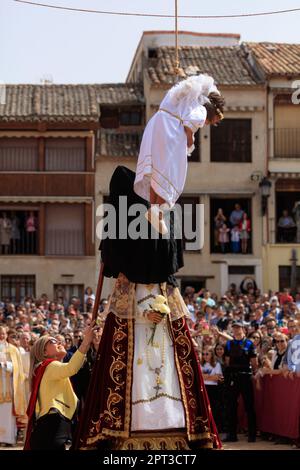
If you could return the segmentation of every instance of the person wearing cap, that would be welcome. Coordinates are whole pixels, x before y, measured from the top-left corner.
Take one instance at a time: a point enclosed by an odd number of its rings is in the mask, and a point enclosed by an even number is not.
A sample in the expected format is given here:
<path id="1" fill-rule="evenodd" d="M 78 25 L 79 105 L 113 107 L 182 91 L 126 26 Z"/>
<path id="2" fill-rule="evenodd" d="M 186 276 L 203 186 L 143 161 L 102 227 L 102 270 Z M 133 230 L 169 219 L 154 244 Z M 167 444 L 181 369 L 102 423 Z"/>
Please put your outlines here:
<path id="1" fill-rule="evenodd" d="M 237 408 L 239 395 L 242 395 L 248 420 L 248 442 L 255 442 L 256 438 L 256 420 L 254 404 L 254 397 L 252 379 L 252 374 L 255 373 L 258 367 L 257 355 L 252 341 L 245 336 L 244 326 L 242 321 L 235 321 L 232 325 L 233 340 L 227 341 L 225 348 L 225 363 L 226 367 L 225 374 L 225 382 L 227 403 L 228 421 L 228 432 L 227 437 L 223 440 L 226 442 L 233 442 L 237 441 Z"/>

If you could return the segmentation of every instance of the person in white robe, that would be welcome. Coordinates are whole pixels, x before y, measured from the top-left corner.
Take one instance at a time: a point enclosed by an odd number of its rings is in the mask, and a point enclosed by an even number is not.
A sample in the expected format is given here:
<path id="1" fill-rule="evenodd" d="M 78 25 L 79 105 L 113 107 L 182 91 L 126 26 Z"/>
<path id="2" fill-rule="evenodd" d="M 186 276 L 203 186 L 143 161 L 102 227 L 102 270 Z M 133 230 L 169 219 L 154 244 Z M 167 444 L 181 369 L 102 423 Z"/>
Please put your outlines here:
<path id="1" fill-rule="evenodd" d="M 223 117 L 224 100 L 217 88 L 212 77 L 205 75 L 199 75 L 185 79 L 171 88 L 161 102 L 159 109 L 149 121 L 145 129 L 142 140 L 137 165 L 134 189 L 137 194 L 152 204 L 145 216 L 159 232 L 164 234 L 168 232 L 163 216 L 162 211 L 172 209 L 184 189 L 187 172 L 187 155 L 192 153 L 194 146 L 194 133 L 206 124 L 216 125 Z"/>
<path id="2" fill-rule="evenodd" d="M 24 381 L 25 377 L 24 376 L 21 356 L 19 350 L 14 346 L 6 341 L 7 336 L 6 329 L 2 326 L 0 326 L 0 443 L 5 444 L 12 445 L 16 444 L 17 431 L 16 416 L 25 416 L 26 410 L 25 392 Z"/>

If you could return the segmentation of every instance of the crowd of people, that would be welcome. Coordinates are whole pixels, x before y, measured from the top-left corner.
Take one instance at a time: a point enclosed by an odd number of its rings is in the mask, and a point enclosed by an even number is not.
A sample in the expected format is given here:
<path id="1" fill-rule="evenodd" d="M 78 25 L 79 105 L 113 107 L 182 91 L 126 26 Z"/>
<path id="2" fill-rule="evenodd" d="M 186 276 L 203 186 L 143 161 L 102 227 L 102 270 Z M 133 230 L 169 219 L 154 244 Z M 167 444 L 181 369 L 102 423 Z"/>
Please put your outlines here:
<path id="1" fill-rule="evenodd" d="M 190 313 L 189 326 L 194 345 L 198 351 L 207 390 L 218 429 L 225 434 L 223 441 L 237 441 L 238 422 L 231 423 L 232 420 L 236 420 L 239 394 L 243 397 L 244 406 L 248 419 L 248 437 L 250 442 L 255 440 L 256 433 L 253 385 L 258 388 L 261 386 L 261 379 L 266 375 L 282 375 L 288 380 L 300 376 L 300 368 L 296 359 L 297 353 L 292 347 L 291 341 L 300 333 L 300 291 L 291 296 L 289 289 L 279 292 L 262 293 L 250 282 L 247 288 L 243 283 L 238 290 L 234 283 L 221 298 L 203 288 L 197 293 L 193 287 L 187 287 L 185 293 L 185 301 Z M 277 443 L 288 442 L 299 447 L 299 442 L 294 442 L 281 436 L 267 435 L 268 439 L 273 440 Z M 245 376 L 251 377 L 251 383 L 245 384 Z M 229 351 L 236 346 L 240 351 Z M 254 423 L 251 436 L 250 422 Z"/>
<path id="2" fill-rule="evenodd" d="M 225 440 L 236 440 L 235 422 L 230 422 L 230 417 L 236 414 L 235 403 L 240 393 L 243 397 L 248 418 L 252 421 L 252 435 L 248 434 L 250 443 L 256 438 L 255 419 L 252 413 L 253 401 L 251 393 L 244 383 L 237 383 L 232 372 L 232 367 L 236 358 L 234 351 L 235 344 L 241 344 L 247 356 L 243 371 L 253 378 L 257 387 L 265 374 L 281 374 L 289 380 L 300 374 L 300 367 L 294 365 L 289 350 L 289 341 L 300 333 L 300 291 L 292 296 L 287 288 L 284 292 L 261 293 L 254 283 L 238 288 L 235 284 L 231 285 L 226 293 L 220 297 L 203 288 L 197 293 L 193 287 L 186 287 L 183 296 L 190 315 L 187 319 L 191 336 L 198 354 L 214 417 L 220 433 L 226 433 Z M 30 395 L 30 352 L 37 341 L 42 337 L 53 338 L 53 344 L 62 345 L 65 353 L 59 357 L 62 363 L 68 363 L 84 341 L 84 332 L 92 320 L 92 313 L 95 297 L 91 288 L 87 288 L 83 300 L 73 296 L 68 304 L 49 300 L 46 294 L 37 299 L 26 297 L 21 304 L 10 303 L 10 299 L 1 299 L 0 307 L 0 445 L 14 445 L 18 442 L 24 442 L 25 432 L 28 421 L 26 413 Z M 109 304 L 108 300 L 101 299 L 97 323 L 94 327 L 85 363 L 72 378 L 73 389 L 83 405 L 91 372 L 100 340 Z M 280 442 L 281 436 L 269 436 L 267 438 Z M 228 400 L 228 379 L 231 385 L 229 401 Z M 237 384 L 233 401 L 233 383 Z M 239 358 L 239 368 L 243 359 Z"/>
<path id="3" fill-rule="evenodd" d="M 83 301 L 76 297 L 72 297 L 69 303 L 64 303 L 62 299 L 58 301 L 50 301 L 44 293 L 38 300 L 28 296 L 19 304 L 11 303 L 9 298 L 0 300 L 0 445 L 12 446 L 17 443 L 23 444 L 28 420 L 26 412 L 30 395 L 30 353 L 35 343 L 42 337 L 54 339 L 66 352 L 61 360 L 65 363 L 69 361 L 80 346 L 84 339 L 84 332 L 92 320 L 92 311 L 95 298 L 92 289 L 87 287 Z M 72 385 L 82 403 L 86 392 L 92 367 L 101 337 L 105 316 L 105 308 L 108 300 L 101 299 L 96 328 L 94 328 L 93 335 L 84 365 L 72 379 Z"/>

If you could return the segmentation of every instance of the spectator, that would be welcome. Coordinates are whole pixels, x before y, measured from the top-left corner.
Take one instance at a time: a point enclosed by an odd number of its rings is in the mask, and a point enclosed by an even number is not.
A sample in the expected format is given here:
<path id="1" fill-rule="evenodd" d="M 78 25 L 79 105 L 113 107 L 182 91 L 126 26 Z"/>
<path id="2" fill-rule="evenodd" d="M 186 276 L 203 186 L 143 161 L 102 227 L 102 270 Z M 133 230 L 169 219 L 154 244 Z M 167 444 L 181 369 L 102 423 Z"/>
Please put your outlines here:
<path id="1" fill-rule="evenodd" d="M 230 229 L 229 229 L 225 223 L 219 229 L 219 241 L 221 248 L 222 253 L 224 253 L 228 252 L 229 236 Z"/>
<path id="2" fill-rule="evenodd" d="M 231 212 L 230 217 L 229 219 L 232 227 L 237 225 L 238 227 L 242 219 L 244 212 L 239 204 L 235 204 L 235 209 Z"/>
<path id="3" fill-rule="evenodd" d="M 91 342 L 93 334 L 93 324 L 85 330 L 85 336 L 78 350 L 67 364 L 60 363 L 66 353 L 64 347 L 55 339 L 48 336 L 39 339 L 32 348 L 31 359 L 31 371 L 30 375 L 32 387 L 32 391 L 29 406 L 29 422 L 26 439 L 25 450 L 64 450 L 67 441 L 71 433 L 71 423 L 76 411 L 77 403 L 77 398 L 72 388 L 69 378 L 79 370 L 83 363 Z M 68 408 L 63 404 L 68 403 Z M 52 413 L 48 413 L 51 409 Z"/>
<path id="4" fill-rule="evenodd" d="M 214 219 L 214 241 L 215 247 L 218 247 L 219 245 L 219 230 L 223 225 L 226 221 L 227 219 L 223 213 L 223 209 L 221 208 L 219 208 L 217 212 L 217 214 Z"/>
<path id="5" fill-rule="evenodd" d="M 289 214 L 287 210 L 283 210 L 282 215 L 279 219 L 278 222 L 277 226 L 278 228 L 278 232 L 279 242 L 286 242 L 288 243 L 292 241 L 295 237 L 295 233 L 296 225 L 293 219 Z"/>
<path id="6" fill-rule="evenodd" d="M 24 383 L 24 375 L 20 352 L 17 347 L 7 342 L 7 334 L 6 329 L 2 326 L 0 326 L 0 371 L 1 375 L 0 390 L 0 414 L 1 430 L 0 441 L 2 444 L 15 445 L 17 437 L 17 429 L 16 416 L 24 416 L 26 412 L 25 390 Z M 6 426 L 2 426 L 4 422 Z"/>
<path id="7" fill-rule="evenodd" d="M 11 241 L 12 233 L 12 226 L 11 221 L 7 216 L 6 212 L 3 212 L 1 217 L 0 218 L 0 239 L 1 253 L 4 254 L 8 254 Z"/>
<path id="8" fill-rule="evenodd" d="M 288 303 L 293 302 L 293 298 L 290 293 L 290 289 L 285 288 L 281 294 L 279 296 L 279 302 L 281 306 L 286 303 Z"/>
<path id="9" fill-rule="evenodd" d="M 35 254 L 37 246 L 36 248 L 37 236 L 36 238 L 37 230 L 37 219 L 35 216 L 33 211 L 30 211 L 28 216 L 27 217 L 25 222 L 26 242 L 26 252 L 29 254 Z"/>
<path id="10" fill-rule="evenodd" d="M 231 230 L 231 249 L 233 253 L 239 253 L 240 249 L 240 231 L 238 226 L 236 224 Z"/>
<path id="11" fill-rule="evenodd" d="M 224 380 L 220 363 L 217 360 L 214 351 L 213 347 L 205 347 L 202 354 L 201 368 L 202 370 L 204 382 L 209 398 L 213 416 L 215 420 L 218 429 L 221 428 L 221 419 L 220 396 L 220 390 L 218 386 Z"/>
<path id="12" fill-rule="evenodd" d="M 241 245 L 243 255 L 244 254 L 246 254 L 248 250 L 248 241 L 250 237 L 251 227 L 251 225 L 250 220 L 245 212 L 243 212 L 242 218 L 240 222 L 238 228 L 239 226 Z"/>

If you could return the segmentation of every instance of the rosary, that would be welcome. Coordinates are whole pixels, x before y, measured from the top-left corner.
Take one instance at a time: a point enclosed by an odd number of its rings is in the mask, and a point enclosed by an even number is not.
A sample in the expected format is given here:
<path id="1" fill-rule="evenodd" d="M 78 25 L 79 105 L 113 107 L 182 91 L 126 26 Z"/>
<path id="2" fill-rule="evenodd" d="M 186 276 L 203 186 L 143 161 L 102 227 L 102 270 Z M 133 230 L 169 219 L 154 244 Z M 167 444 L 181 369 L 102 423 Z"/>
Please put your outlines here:
<path id="1" fill-rule="evenodd" d="M 161 384 L 163 384 L 163 382 L 160 376 L 160 375 L 165 364 L 165 338 L 166 326 L 164 321 L 163 328 L 162 346 L 161 349 L 161 365 L 158 367 L 153 367 L 151 364 L 151 356 L 150 347 L 148 343 L 148 338 L 147 338 L 146 356 L 148 368 L 150 371 L 155 373 L 155 380 L 156 384 L 153 388 L 157 391 L 155 397 L 157 398 L 160 390 L 162 389 Z M 155 343 L 154 343 L 152 347 L 155 348 L 159 348 L 159 344 Z"/>

